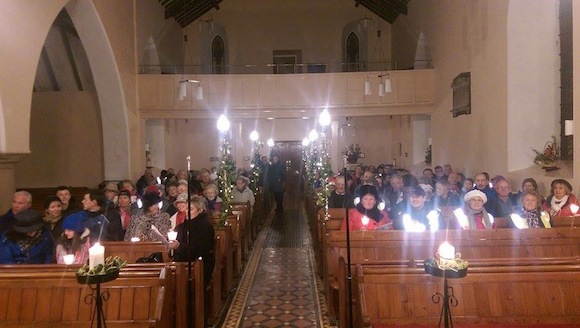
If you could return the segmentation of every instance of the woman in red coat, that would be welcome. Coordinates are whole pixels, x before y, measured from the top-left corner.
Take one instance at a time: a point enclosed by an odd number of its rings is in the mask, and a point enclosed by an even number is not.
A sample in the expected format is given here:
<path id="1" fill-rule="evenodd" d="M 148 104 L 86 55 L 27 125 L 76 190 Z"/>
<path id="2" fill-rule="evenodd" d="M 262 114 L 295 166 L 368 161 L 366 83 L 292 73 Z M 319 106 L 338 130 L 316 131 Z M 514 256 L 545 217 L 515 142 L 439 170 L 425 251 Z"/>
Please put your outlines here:
<path id="1" fill-rule="evenodd" d="M 563 179 L 554 179 L 551 184 L 551 194 L 545 201 L 543 205 L 543 209 L 549 213 L 551 217 L 558 216 L 572 216 L 575 214 L 570 210 L 570 205 L 577 204 L 577 200 L 575 195 L 571 193 L 572 189 L 571 184 L 567 181 Z"/>
<path id="2" fill-rule="evenodd" d="M 382 208 L 384 206 L 379 206 L 382 202 L 375 187 L 371 185 L 365 185 L 361 187 L 360 192 L 361 197 L 359 202 L 355 208 L 349 210 L 348 214 L 349 220 L 349 230 L 374 230 L 382 226 L 390 225 L 392 223 L 387 214 Z M 341 230 L 346 230 L 346 218 L 343 222 Z"/>

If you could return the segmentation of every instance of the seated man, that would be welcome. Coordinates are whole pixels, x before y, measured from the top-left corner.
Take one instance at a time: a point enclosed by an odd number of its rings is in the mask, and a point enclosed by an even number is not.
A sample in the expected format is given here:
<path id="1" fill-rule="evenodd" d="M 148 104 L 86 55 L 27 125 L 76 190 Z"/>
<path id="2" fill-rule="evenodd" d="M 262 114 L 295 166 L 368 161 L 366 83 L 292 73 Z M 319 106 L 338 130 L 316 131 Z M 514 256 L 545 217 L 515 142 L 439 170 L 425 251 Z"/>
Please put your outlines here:
<path id="1" fill-rule="evenodd" d="M 71 196 L 70 186 L 58 186 L 56 192 L 56 196 L 61 200 L 62 206 L 62 217 L 65 218 L 69 215 L 77 212 L 81 210 L 76 206 L 75 199 Z"/>
<path id="2" fill-rule="evenodd" d="M 487 201 L 485 205 L 484 204 L 485 209 L 489 212 L 489 208 L 491 204 L 491 201 L 496 195 L 495 191 L 489 186 L 489 177 L 486 173 L 482 172 L 476 175 L 474 179 L 475 181 L 475 185 L 474 190 L 478 190 L 482 192 L 486 195 L 487 199 Z"/>
<path id="3" fill-rule="evenodd" d="M 89 237 L 91 245 L 93 245 L 97 242 L 107 240 L 107 229 L 108 221 L 104 214 L 105 197 L 102 192 L 95 190 L 91 190 L 85 194 L 82 202 L 83 208 L 87 213 L 87 219 L 84 223 L 84 227 L 90 231 Z"/>
<path id="4" fill-rule="evenodd" d="M 518 202 L 518 198 L 517 195 L 511 193 L 510 186 L 509 182 L 505 179 L 498 179 L 494 186 L 497 192 L 497 196 L 493 198 L 489 201 L 488 212 L 495 217 L 499 217 L 508 218 L 510 214 L 515 213 Z"/>
<path id="5" fill-rule="evenodd" d="M 386 204 L 387 212 L 391 220 L 395 221 L 400 218 L 404 210 L 406 205 L 406 201 L 404 196 L 403 187 L 404 187 L 403 178 L 397 174 L 393 174 L 389 180 L 390 186 L 385 192 L 384 199 Z"/>
<path id="6" fill-rule="evenodd" d="M 18 191 L 14 193 L 12 200 L 12 207 L 4 215 L 0 216 L 0 234 L 5 231 L 9 229 L 12 225 L 15 219 L 15 215 L 30 208 L 32 201 L 32 197 L 30 193 L 26 191 Z"/>
<path id="7" fill-rule="evenodd" d="M 346 208 L 344 207 L 350 208 L 354 207 L 353 200 L 351 196 L 346 189 L 345 176 L 337 176 L 335 183 L 335 189 L 330 195 L 328 199 L 328 207 L 331 208 Z"/>
<path id="8" fill-rule="evenodd" d="M 354 197 L 360 197 L 360 191 L 362 187 L 362 186 L 369 185 L 376 186 L 375 174 L 372 172 L 367 170 L 363 173 L 361 183 L 355 188 L 354 193 Z"/>

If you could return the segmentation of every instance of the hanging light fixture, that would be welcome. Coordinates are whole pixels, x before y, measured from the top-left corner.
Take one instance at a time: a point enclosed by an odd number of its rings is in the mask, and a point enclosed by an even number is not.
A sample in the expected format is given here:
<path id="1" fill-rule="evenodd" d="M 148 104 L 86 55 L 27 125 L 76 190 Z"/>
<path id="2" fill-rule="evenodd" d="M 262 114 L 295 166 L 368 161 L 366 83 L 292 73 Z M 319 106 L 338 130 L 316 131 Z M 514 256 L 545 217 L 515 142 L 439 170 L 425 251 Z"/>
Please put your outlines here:
<path id="1" fill-rule="evenodd" d="M 392 80 L 390 79 L 390 75 L 388 72 L 386 75 L 386 79 L 384 80 L 385 92 L 391 93 L 392 91 Z"/>
<path id="2" fill-rule="evenodd" d="M 371 95 L 372 93 L 371 89 L 371 85 L 368 75 L 364 84 L 364 87 L 365 95 Z"/>
<path id="3" fill-rule="evenodd" d="M 390 79 L 390 75 L 389 73 L 385 73 L 377 76 L 381 79 L 381 81 L 379 85 L 379 96 L 383 97 L 385 93 L 391 93 L 392 91 L 392 80 Z"/>
<path id="4" fill-rule="evenodd" d="M 381 77 L 381 81 L 379 85 L 379 96 L 383 97 L 385 92 L 385 85 L 382 78 Z"/>
<path id="5" fill-rule="evenodd" d="M 203 100 L 203 89 L 200 82 L 198 82 L 198 85 L 196 89 L 196 100 Z"/>

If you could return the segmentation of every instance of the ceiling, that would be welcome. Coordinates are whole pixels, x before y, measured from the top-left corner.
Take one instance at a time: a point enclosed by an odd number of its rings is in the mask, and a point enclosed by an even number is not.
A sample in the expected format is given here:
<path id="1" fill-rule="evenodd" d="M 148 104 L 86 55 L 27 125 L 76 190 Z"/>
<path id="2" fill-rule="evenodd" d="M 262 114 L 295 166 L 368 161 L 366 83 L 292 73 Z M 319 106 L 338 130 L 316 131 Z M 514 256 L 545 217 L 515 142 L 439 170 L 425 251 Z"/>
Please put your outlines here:
<path id="1" fill-rule="evenodd" d="M 173 17 L 182 27 L 185 27 L 199 18 L 212 9 L 219 10 L 219 4 L 224 0 L 158 0 L 165 9 L 165 19 Z M 409 0 L 354 0 L 354 7 L 361 5 L 392 25 L 400 14 L 407 15 L 407 9 Z"/>

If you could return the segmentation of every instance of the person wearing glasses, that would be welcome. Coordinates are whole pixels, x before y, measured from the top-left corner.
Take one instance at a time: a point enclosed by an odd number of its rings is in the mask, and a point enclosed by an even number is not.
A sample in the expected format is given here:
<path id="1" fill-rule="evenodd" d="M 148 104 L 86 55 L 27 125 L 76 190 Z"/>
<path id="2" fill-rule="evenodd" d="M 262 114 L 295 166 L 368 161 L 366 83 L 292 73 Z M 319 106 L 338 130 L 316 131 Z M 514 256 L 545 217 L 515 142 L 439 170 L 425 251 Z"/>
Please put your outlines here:
<path id="1" fill-rule="evenodd" d="M 498 195 L 489 200 L 491 202 L 487 208 L 489 213 L 496 217 L 508 218 L 510 214 L 515 213 L 518 206 L 518 198 L 516 194 L 512 194 L 509 182 L 505 178 L 501 178 L 496 180 L 494 187 Z"/>

